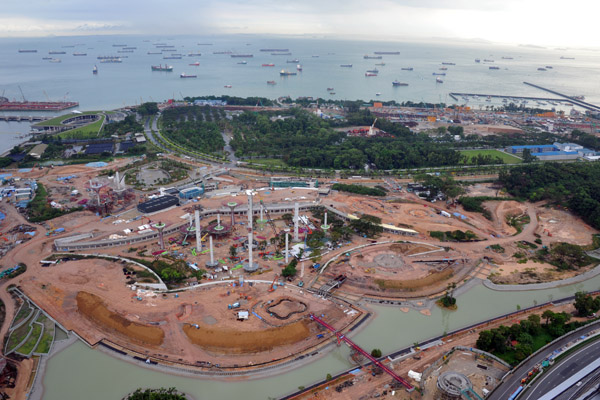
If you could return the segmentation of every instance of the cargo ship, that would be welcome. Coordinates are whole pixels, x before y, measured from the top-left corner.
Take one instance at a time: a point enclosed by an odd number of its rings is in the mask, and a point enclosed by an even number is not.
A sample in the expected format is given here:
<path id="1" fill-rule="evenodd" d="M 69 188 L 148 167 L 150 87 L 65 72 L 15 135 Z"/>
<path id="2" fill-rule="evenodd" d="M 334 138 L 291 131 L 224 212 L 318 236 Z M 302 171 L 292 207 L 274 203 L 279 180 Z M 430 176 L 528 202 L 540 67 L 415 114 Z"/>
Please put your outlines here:
<path id="1" fill-rule="evenodd" d="M 104 58 L 99 61 L 102 63 L 122 63 L 122 59 L 120 58 Z"/>
<path id="2" fill-rule="evenodd" d="M 273 67 L 276 65 L 272 63 L 265 63 L 267 64 L 262 64 L 262 67 Z"/>
<path id="3" fill-rule="evenodd" d="M 363 59 L 382 59 L 382 56 L 376 56 L 364 55 Z"/>
<path id="4" fill-rule="evenodd" d="M 374 54 L 379 55 L 400 55 L 400 52 L 398 51 L 375 51 Z"/>
<path id="5" fill-rule="evenodd" d="M 138 48 L 136 47 L 123 47 L 124 50 L 135 50 Z"/>
<path id="6" fill-rule="evenodd" d="M 377 63 L 374 65 L 379 66 L 385 66 L 386 65 L 385 62 L 380 62 L 382 63 Z"/>
<path id="7" fill-rule="evenodd" d="M 437 77 L 436 78 L 436 83 L 443 83 L 443 80 L 441 78 Z"/>
<path id="8" fill-rule="evenodd" d="M 447 74 L 445 73 L 435 73 L 435 72 L 431 74 L 435 76 L 436 75 L 444 76 Z"/>
<path id="9" fill-rule="evenodd" d="M 246 65 L 247 63 L 248 62 L 244 60 L 242 61 L 237 63 L 237 64 Z"/>
<path id="10" fill-rule="evenodd" d="M 73 56 L 87 56 L 87 53 L 80 52 L 77 52 L 73 53 Z"/>
<path id="11" fill-rule="evenodd" d="M 35 49 L 19 49 L 18 52 L 21 53 L 37 53 L 37 50 Z"/>
<path id="12" fill-rule="evenodd" d="M 151 70 L 154 71 L 161 71 L 172 72 L 173 70 L 173 66 L 169 66 L 169 65 L 162 66 L 162 64 L 158 65 L 160 66 L 151 66 Z"/>
<path id="13" fill-rule="evenodd" d="M 232 88 L 232 85 L 224 85 L 224 88 L 228 88 L 228 89 Z"/>
<path id="14" fill-rule="evenodd" d="M 291 55 L 293 54 L 290 52 L 286 52 L 288 53 L 271 53 L 271 55 L 276 56 Z"/>
<path id="15" fill-rule="evenodd" d="M 490 66 L 489 69 L 492 70 L 499 70 L 500 68 L 496 66 Z"/>
<path id="16" fill-rule="evenodd" d="M 230 51 L 215 51 L 217 52 L 213 52 L 213 54 L 218 55 L 227 54 L 225 55 L 230 55 L 233 53 Z"/>
<path id="17" fill-rule="evenodd" d="M 576 58 L 572 57 L 561 56 L 560 59 L 567 60 L 573 60 Z"/>
<path id="18" fill-rule="evenodd" d="M 509 57 L 503 56 L 502 59 L 511 60 L 513 59 L 513 57 Z"/>
<path id="19" fill-rule="evenodd" d="M 290 76 L 297 75 L 297 73 L 296 72 L 292 72 L 284 70 L 281 70 L 280 72 L 280 76 Z"/>
<path id="20" fill-rule="evenodd" d="M 299 63 L 296 67 L 297 71 L 302 71 L 303 69 L 302 65 L 300 64 Z"/>
<path id="21" fill-rule="evenodd" d="M 267 84 L 270 85 L 276 85 L 276 82 L 271 80 L 272 81 L 267 81 Z"/>
<path id="22" fill-rule="evenodd" d="M 180 78 L 197 78 L 197 75 L 192 75 L 184 73 L 181 73 L 180 76 Z"/>
<path id="23" fill-rule="evenodd" d="M 66 54 L 66 52 L 64 51 L 49 51 L 48 54 L 53 55 Z"/>
<path id="24" fill-rule="evenodd" d="M 542 67 L 537 68 L 538 71 L 547 71 L 547 69 Z"/>
<path id="25" fill-rule="evenodd" d="M 375 68 L 375 69 L 365 71 L 371 73 L 378 74 L 379 70 Z"/>
<path id="26" fill-rule="evenodd" d="M 452 65 L 450 66 L 456 65 L 455 63 L 451 62 L 442 62 L 442 65 Z"/>
<path id="27" fill-rule="evenodd" d="M 347 68 L 352 68 L 353 65 L 351 64 L 341 64 L 340 67 Z"/>
<path id="28" fill-rule="evenodd" d="M 79 106 L 79 102 L 40 102 L 30 101 L 18 102 L 10 101 L 4 97 L 0 97 L 0 111 L 59 111 Z"/>
<path id="29" fill-rule="evenodd" d="M 392 82 L 392 85 L 396 87 L 397 86 L 408 86 L 408 83 L 401 82 L 397 80 L 396 80 Z"/>
<path id="30" fill-rule="evenodd" d="M 377 73 L 367 72 L 365 74 L 366 77 L 374 77 L 379 75 Z"/>
<path id="31" fill-rule="evenodd" d="M 258 51 L 265 52 L 289 52 L 289 49 L 276 49 L 264 48 L 266 49 L 261 49 Z"/>
<path id="32" fill-rule="evenodd" d="M 53 58 L 48 61 L 51 63 L 61 63 L 61 59 L 57 58 Z"/>
<path id="33" fill-rule="evenodd" d="M 163 59 L 182 59 L 182 57 L 180 56 L 164 56 Z"/>
<path id="34" fill-rule="evenodd" d="M 202 54 L 198 52 L 191 52 L 189 53 L 188 54 L 189 57 L 201 56 Z"/>
<path id="35" fill-rule="evenodd" d="M 297 59 L 287 60 L 286 59 L 286 63 L 290 63 L 295 64 L 299 63 L 299 59 L 295 58 Z"/>
<path id="36" fill-rule="evenodd" d="M 198 61 L 194 63 L 191 63 L 188 65 L 193 66 L 200 66 L 200 64 Z"/>
<path id="37" fill-rule="evenodd" d="M 231 54 L 230 57 L 235 58 L 252 58 L 253 56 L 253 54 Z"/>
<path id="38" fill-rule="evenodd" d="M 487 62 L 494 62 L 494 60 L 492 59 L 485 59 L 482 61 Z"/>
<path id="39" fill-rule="evenodd" d="M 150 52 L 150 51 L 146 53 L 149 55 L 159 55 L 163 53 L 161 52 Z"/>
<path id="40" fill-rule="evenodd" d="M 401 70 L 409 71 L 413 71 L 413 67 L 405 67 L 401 68 Z"/>

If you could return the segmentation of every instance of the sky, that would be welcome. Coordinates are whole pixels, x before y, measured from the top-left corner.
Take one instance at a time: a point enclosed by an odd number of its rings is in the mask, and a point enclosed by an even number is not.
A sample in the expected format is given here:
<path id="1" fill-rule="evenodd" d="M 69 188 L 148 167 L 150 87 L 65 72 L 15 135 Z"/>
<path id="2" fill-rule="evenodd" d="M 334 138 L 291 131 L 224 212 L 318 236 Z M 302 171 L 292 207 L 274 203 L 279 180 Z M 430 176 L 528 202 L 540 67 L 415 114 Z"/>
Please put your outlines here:
<path id="1" fill-rule="evenodd" d="M 480 40 L 501 43 L 572 47 L 599 47 L 597 21 L 600 10 L 600 2 L 593 0 L 343 0 L 79 0 L 1 0 L 0 37 L 46 36 L 51 35 L 144 34 L 174 35 L 179 34 L 223 34 L 232 33 L 290 35 L 321 35 L 334 38 L 359 38 L 384 40 L 442 38 L 449 40 Z"/>

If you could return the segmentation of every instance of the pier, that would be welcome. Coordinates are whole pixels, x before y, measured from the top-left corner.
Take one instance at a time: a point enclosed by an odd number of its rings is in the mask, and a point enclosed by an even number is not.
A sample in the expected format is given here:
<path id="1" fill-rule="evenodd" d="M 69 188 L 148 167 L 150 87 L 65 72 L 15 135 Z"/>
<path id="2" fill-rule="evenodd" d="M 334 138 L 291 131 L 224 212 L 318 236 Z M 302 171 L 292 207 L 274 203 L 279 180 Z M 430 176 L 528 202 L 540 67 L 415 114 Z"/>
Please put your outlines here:
<path id="1" fill-rule="evenodd" d="M 466 93 L 452 92 L 448 95 L 454 99 L 454 100 L 459 101 L 458 97 L 468 96 L 469 97 L 480 97 L 499 98 L 514 99 L 523 100 L 544 101 L 548 101 L 570 103 L 574 103 L 578 100 L 573 101 L 572 99 L 549 98 L 541 97 L 520 96 L 500 95 L 491 94 L 471 93 Z"/>
<path id="2" fill-rule="evenodd" d="M 532 87 L 548 92 L 566 99 L 570 102 L 583 108 L 592 111 L 600 111 L 600 107 L 574 98 L 561 93 L 554 90 L 542 87 L 538 85 L 527 82 L 522 82 L 525 84 Z"/>

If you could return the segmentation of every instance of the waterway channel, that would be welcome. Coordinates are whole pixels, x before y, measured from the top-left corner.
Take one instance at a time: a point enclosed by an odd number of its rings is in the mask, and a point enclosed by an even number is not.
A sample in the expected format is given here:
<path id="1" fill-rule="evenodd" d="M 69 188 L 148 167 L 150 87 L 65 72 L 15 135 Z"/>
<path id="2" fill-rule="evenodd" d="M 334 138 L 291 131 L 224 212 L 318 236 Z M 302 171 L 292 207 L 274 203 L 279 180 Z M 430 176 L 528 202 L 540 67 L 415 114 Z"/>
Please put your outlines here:
<path id="1" fill-rule="evenodd" d="M 231 399 L 242 398 L 246 400 L 276 398 L 321 379 L 328 373 L 334 374 L 350 367 L 347 358 L 349 350 L 346 346 L 336 348 L 322 358 L 286 373 L 265 378 L 226 382 L 215 379 L 188 378 L 166 374 L 134 365 L 89 348 L 80 341 L 50 358 L 44 379 L 44 400 L 84 398 L 90 400 L 119 399 L 139 387 L 175 387 L 192 395 L 196 399 Z M 403 312 L 398 307 L 382 306 L 370 306 L 376 316 L 352 338 L 368 351 L 376 347 L 381 349 L 384 354 L 471 324 L 526 307 L 569 296 L 580 290 L 592 291 L 600 289 L 600 275 L 585 282 L 553 289 L 515 292 L 503 292 L 490 290 L 482 285 L 478 285 L 457 297 L 458 311 L 441 310 L 435 306 L 431 311 L 431 316 L 426 316 L 415 311 Z"/>

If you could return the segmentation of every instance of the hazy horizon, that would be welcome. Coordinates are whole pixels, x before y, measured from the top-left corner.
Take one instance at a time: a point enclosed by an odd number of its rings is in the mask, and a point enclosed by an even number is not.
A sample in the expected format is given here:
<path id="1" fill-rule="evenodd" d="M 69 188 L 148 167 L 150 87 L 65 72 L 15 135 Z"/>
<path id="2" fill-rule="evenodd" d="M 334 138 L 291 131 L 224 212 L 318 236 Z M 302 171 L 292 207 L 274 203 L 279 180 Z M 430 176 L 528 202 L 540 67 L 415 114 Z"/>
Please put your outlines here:
<path id="1" fill-rule="evenodd" d="M 574 0 L 568 3 L 557 0 L 486 0 L 457 0 L 450 2 L 446 0 L 373 0 L 368 3 L 354 0 L 319 2 L 312 0 L 292 3 L 270 0 L 243 1 L 237 0 L 191 2 L 182 0 L 144 0 L 88 2 L 83 0 L 31 0 L 25 3 L 14 0 L 6 0 L 0 18 L 0 37 L 31 37 L 141 34 L 146 35 L 212 35 L 233 34 L 311 36 L 339 39 L 391 40 L 398 41 L 439 40 L 465 42 L 581 48 L 598 46 L 595 36 L 595 16 L 600 6 L 583 0 Z"/>

